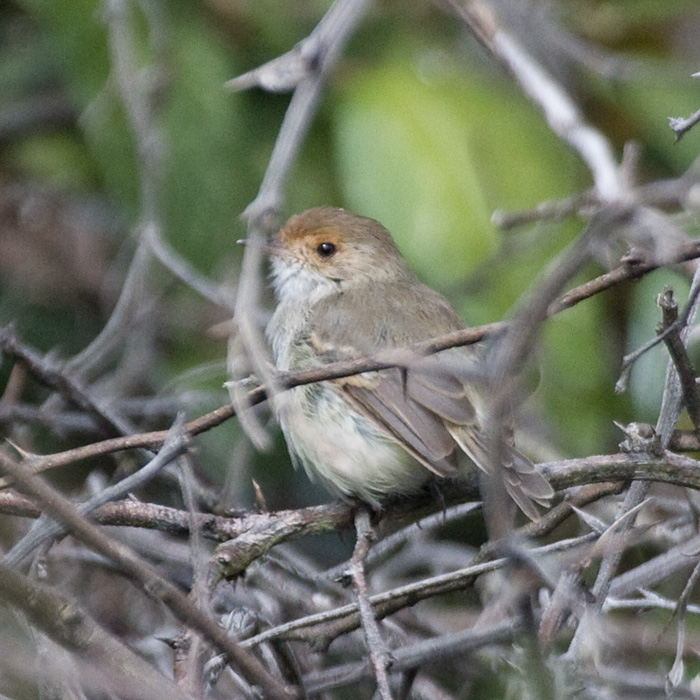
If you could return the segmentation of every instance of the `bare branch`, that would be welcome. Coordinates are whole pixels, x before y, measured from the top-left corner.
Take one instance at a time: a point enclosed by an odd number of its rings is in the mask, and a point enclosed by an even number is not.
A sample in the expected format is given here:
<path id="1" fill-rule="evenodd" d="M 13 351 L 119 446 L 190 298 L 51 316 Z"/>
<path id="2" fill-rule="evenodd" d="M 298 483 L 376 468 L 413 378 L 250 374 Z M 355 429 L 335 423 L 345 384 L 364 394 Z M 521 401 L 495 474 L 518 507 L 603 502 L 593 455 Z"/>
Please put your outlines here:
<path id="1" fill-rule="evenodd" d="M 674 131 L 676 143 L 677 142 L 700 121 L 700 110 L 698 110 L 689 117 L 687 118 L 679 118 L 669 117 L 668 119 L 670 128 Z"/>
<path id="2" fill-rule="evenodd" d="M 579 110 L 567 93 L 501 24 L 494 4 L 479 0 L 445 0 L 455 14 L 465 21 L 470 28 L 495 56 L 507 66 L 524 91 L 543 112 L 550 127 L 561 138 L 571 145 L 580 155 L 591 171 L 598 196 L 605 202 L 613 202 L 622 198 L 625 194 L 618 172 L 618 167 L 607 139 L 601 132 L 587 124 Z"/>
<path id="3" fill-rule="evenodd" d="M 663 313 L 662 332 L 664 335 L 663 340 L 676 369 L 680 382 L 685 406 L 696 430 L 700 430 L 700 399 L 696 383 L 696 374 L 681 338 L 680 333 L 683 327 L 678 323 L 678 306 L 673 296 L 672 288 L 666 287 L 665 292 L 657 299 Z"/>
<path id="4" fill-rule="evenodd" d="M 293 696 L 274 678 L 268 673 L 259 661 L 230 639 L 214 620 L 194 607 L 176 586 L 161 577 L 154 567 L 141 559 L 131 551 L 110 538 L 76 511 L 71 503 L 38 477 L 26 474 L 23 469 L 12 460 L 0 453 L 0 470 L 11 476 L 22 489 L 39 500 L 50 515 L 63 523 L 71 533 L 116 563 L 148 592 L 166 605 L 184 622 L 201 632 L 236 664 L 249 677 L 264 688 L 271 698 L 282 700 Z"/>
<path id="5" fill-rule="evenodd" d="M 248 222 L 248 237 L 252 240 L 264 239 L 276 231 L 285 180 L 300 148 L 318 106 L 323 86 L 328 75 L 364 12 L 369 0 L 336 0 L 319 27 L 311 44 L 317 53 L 311 64 L 313 70 L 298 82 L 278 135 L 266 172 L 257 195 L 245 211 Z M 239 339 L 256 374 L 260 376 L 274 394 L 279 390 L 275 377 L 269 368 L 267 347 L 261 337 L 256 321 L 260 295 L 260 270 L 262 258 L 262 246 L 251 245 L 246 247 L 241 268 L 241 274 L 234 314 Z M 239 412 L 239 419 L 253 442 L 259 447 L 266 447 L 270 441 L 250 412 L 242 409 L 249 408 L 248 397 L 238 391 L 234 385 L 230 395 Z M 318 43 L 319 37 L 325 41 L 325 46 Z"/>
<path id="6" fill-rule="evenodd" d="M 190 439 L 182 431 L 182 419 L 173 426 L 159 453 L 145 466 L 116 484 L 104 488 L 96 495 L 77 507 L 77 512 L 84 517 L 103 504 L 120 498 L 146 484 L 175 459 L 185 452 Z M 41 517 L 24 537 L 17 542 L 1 561 L 7 566 L 17 566 L 38 547 L 49 539 L 57 537 L 66 532 L 66 527 L 43 516 Z"/>
<path id="7" fill-rule="evenodd" d="M 82 675 L 88 678 L 88 687 L 93 684 L 94 695 L 108 694 L 115 696 L 158 700 L 165 693 L 174 700 L 187 700 L 191 698 L 169 679 L 156 670 L 140 656 L 95 622 L 88 612 L 75 601 L 15 572 L 12 568 L 0 562 L 0 597 L 23 612 L 31 623 L 54 640 L 77 656 L 83 662 Z"/>
<path id="8" fill-rule="evenodd" d="M 353 555 L 350 561 L 350 572 L 356 593 L 361 624 L 369 653 L 369 657 L 377 684 L 377 692 L 381 700 L 392 700 L 387 670 L 390 663 L 390 659 L 369 601 L 364 566 L 364 561 L 366 557 L 371 543 L 375 536 L 371 527 L 369 512 L 365 509 L 359 509 L 355 516 L 355 523 L 357 539 Z"/>

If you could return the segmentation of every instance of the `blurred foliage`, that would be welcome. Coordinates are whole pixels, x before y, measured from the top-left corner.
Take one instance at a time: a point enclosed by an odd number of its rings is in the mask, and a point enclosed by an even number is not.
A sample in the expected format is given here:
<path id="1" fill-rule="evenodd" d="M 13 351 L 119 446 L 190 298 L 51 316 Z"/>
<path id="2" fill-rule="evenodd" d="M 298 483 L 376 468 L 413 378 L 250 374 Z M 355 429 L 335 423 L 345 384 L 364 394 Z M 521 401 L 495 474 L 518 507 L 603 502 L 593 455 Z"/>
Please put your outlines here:
<path id="1" fill-rule="evenodd" d="M 459 21 L 428 2 L 376 2 L 329 80 L 320 110 L 288 180 L 284 215 L 320 204 L 341 205 L 384 222 L 422 280 L 445 293 L 469 323 L 479 324 L 506 318 L 549 263 L 582 229 L 586 221 L 543 222 L 504 233 L 490 223 L 494 210 L 525 209 L 590 189 L 591 176 L 576 154 L 552 133 L 542 115 Z M 108 3 L 97 0 L 16 0 L 0 4 L 0 324 L 15 322 L 21 337 L 41 351 L 69 359 L 96 337 L 113 311 L 135 250 L 142 208 L 142 166 L 114 75 L 114 58 L 107 34 Z M 234 290 L 241 256 L 235 241 L 245 235 L 241 215 L 258 190 L 290 97 L 254 91 L 236 94 L 224 89 L 224 82 L 285 52 L 310 32 L 331 3 L 327 0 L 144 0 L 127 4 L 134 34 L 133 59 L 152 88 L 154 119 L 161 142 L 157 197 L 166 241 L 199 272 Z M 502 2 L 530 48 L 571 94 L 588 120 L 610 139 L 617 156 L 631 139 L 641 148 L 640 180 L 677 177 L 694 164 L 700 145 L 700 129 L 675 144 L 667 117 L 687 116 L 700 107 L 700 83 L 690 75 L 700 70 L 700 8 L 696 0 L 557 0 L 547 3 Z M 654 298 L 669 283 L 682 303 L 688 282 L 666 269 L 569 309 L 547 323 L 527 376 L 529 425 L 552 445 L 540 455 L 579 456 L 613 451 L 621 436 L 612 421 L 656 420 L 667 361 L 661 346 L 636 365 L 627 394 L 614 394 L 622 356 L 653 337 L 660 316 Z M 167 411 L 134 419 L 140 428 L 166 427 L 182 404 L 191 418 L 224 403 L 226 332 L 211 332 L 228 316 L 154 263 L 139 324 L 124 339 L 125 353 L 139 372 L 123 384 L 118 361 L 110 363 L 95 383 L 116 400 L 141 396 L 176 397 Z M 255 502 L 254 476 L 270 508 L 294 507 L 330 498 L 323 490 L 292 470 L 280 439 L 268 455 L 255 455 L 238 424 L 231 422 L 196 439 L 195 466 L 220 509 L 251 508 Z M 47 452 L 86 442 L 80 431 L 27 430 L 22 422 L 5 436 L 27 449 Z M 472 668 L 473 697 L 497 697 L 494 685 L 512 682 L 493 666 Z M 329 536 L 301 544 L 329 559 L 351 543 Z M 48 398 L 47 390 L 26 379 L 19 399 L 33 406 Z M 100 468 L 128 469 L 131 456 L 100 461 Z M 57 478 L 81 485 L 90 464 Z M 140 611 L 120 602 L 106 607 L 115 618 Z M 593 263 L 574 282 L 580 284 L 604 270 Z M 482 540 L 481 523 L 469 522 L 469 538 Z M 0 363 L 0 387 L 5 387 L 12 368 Z M 690 347 L 697 368 L 700 348 Z M 12 536 L 0 527 L 5 545 Z"/>
<path id="2" fill-rule="evenodd" d="M 327 202 L 378 218 L 391 230 L 420 278 L 446 293 L 471 324 L 504 318 L 552 257 L 582 228 L 582 221 L 542 224 L 503 234 L 489 222 L 494 209 L 526 208 L 589 188 L 590 176 L 576 155 L 551 132 L 540 113 L 456 20 L 426 3 L 378 3 L 360 29 L 330 81 L 321 110 L 287 184 L 287 213 Z M 141 209 L 137 151 L 113 77 L 104 6 L 95 0 L 18 0 L 1 8 L 0 188 L 3 221 L 0 233 L 0 322 L 15 321 L 24 337 L 44 351 L 56 348 L 64 355 L 75 353 L 100 331 L 116 299 L 133 250 L 133 229 Z M 219 0 L 197 3 L 178 1 L 134 4 L 130 10 L 136 38 L 134 58 L 154 83 L 157 122 L 164 141 L 159 198 L 168 241 L 190 263 L 219 282 L 234 285 L 240 253 L 233 242 L 244 234 L 240 214 L 257 192 L 289 97 L 252 91 L 234 95 L 223 88 L 223 82 L 287 50 L 310 31 L 330 3 L 321 1 Z M 617 153 L 629 138 L 640 142 L 644 179 L 680 175 L 696 158 L 699 137 L 694 131 L 676 146 L 666 117 L 685 116 L 700 106 L 700 93 L 690 75 L 697 68 L 700 46 L 693 41 L 700 18 L 696 2 L 582 1 L 551 3 L 552 25 L 586 42 L 592 54 L 636 67 L 621 79 L 597 74 L 562 51 L 549 64 L 579 102 L 588 119 L 612 139 Z M 665 365 L 664 351 L 648 356 L 635 372 L 630 394 L 618 398 L 613 390 L 622 354 L 652 335 L 658 314 L 653 300 L 662 282 L 655 276 L 567 311 L 547 326 L 539 353 L 535 396 L 529 403 L 553 428 L 548 432 L 563 455 L 603 452 L 615 446 L 613 419 L 653 418 Z M 147 372 L 153 389 L 216 389 L 213 404 L 222 399 L 223 363 L 226 343 L 206 330 L 226 316 L 159 272 L 157 354 Z M 208 446 L 199 462 L 219 481 L 238 431 L 222 427 L 219 448 Z M 258 474 L 278 505 L 292 500 L 286 479 L 295 479 L 286 466 Z M 28 220 L 28 205 L 38 199 L 54 213 L 39 220 Z M 80 260 L 88 235 L 93 253 Z M 80 282 L 79 265 L 95 268 Z M 664 279 L 683 287 L 678 277 L 666 272 Z"/>

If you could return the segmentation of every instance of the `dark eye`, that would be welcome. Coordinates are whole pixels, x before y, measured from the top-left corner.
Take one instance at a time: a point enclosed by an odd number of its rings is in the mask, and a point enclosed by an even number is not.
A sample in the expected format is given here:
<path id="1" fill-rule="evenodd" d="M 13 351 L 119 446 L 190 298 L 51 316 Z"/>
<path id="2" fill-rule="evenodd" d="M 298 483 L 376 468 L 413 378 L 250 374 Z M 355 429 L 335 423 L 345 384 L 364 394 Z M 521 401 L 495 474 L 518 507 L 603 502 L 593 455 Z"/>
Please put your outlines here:
<path id="1" fill-rule="evenodd" d="M 325 258 L 329 258 L 334 255 L 337 249 L 334 243 L 328 242 L 322 242 L 316 248 L 317 252 L 321 257 Z"/>

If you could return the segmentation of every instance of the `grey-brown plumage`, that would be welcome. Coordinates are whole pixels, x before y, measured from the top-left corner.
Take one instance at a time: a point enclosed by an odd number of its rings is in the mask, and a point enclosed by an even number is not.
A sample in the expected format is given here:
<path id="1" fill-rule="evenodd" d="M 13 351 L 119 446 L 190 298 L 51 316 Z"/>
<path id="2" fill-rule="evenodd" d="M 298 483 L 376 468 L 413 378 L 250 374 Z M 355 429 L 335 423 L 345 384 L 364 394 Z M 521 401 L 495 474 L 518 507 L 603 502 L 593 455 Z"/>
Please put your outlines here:
<path id="1" fill-rule="evenodd" d="M 376 505 L 387 492 L 409 493 L 419 488 L 432 473 L 442 477 L 456 475 L 458 452 L 463 450 L 482 470 L 490 467 L 481 429 L 483 404 L 474 376 L 478 356 L 474 348 L 457 348 L 433 356 L 412 360 L 407 368 L 382 370 L 293 389 L 277 397 L 277 412 L 293 458 L 302 464 L 311 476 L 317 475 L 337 494 L 357 497 Z M 267 248 L 272 255 L 274 284 L 280 302 L 267 329 L 280 370 L 306 369 L 332 361 L 365 356 L 381 349 L 402 347 L 464 328 L 464 324 L 444 297 L 419 282 L 404 262 L 389 233 L 378 222 L 336 208 L 313 208 L 291 218 Z M 522 510 L 533 519 L 539 516 L 533 502 L 544 504 L 553 493 L 549 484 L 510 442 L 502 447 L 505 487 Z"/>

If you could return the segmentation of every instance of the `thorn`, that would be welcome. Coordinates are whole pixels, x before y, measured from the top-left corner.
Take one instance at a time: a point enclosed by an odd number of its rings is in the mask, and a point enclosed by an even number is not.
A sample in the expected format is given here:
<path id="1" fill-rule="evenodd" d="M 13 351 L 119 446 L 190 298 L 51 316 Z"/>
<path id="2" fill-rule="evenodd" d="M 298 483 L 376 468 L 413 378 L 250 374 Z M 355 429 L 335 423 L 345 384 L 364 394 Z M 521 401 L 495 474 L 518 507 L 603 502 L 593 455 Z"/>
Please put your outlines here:
<path id="1" fill-rule="evenodd" d="M 257 509 L 261 512 L 265 513 L 269 512 L 267 506 L 266 501 L 261 488 L 257 481 L 254 478 L 252 481 L 255 493 L 255 502 Z"/>

